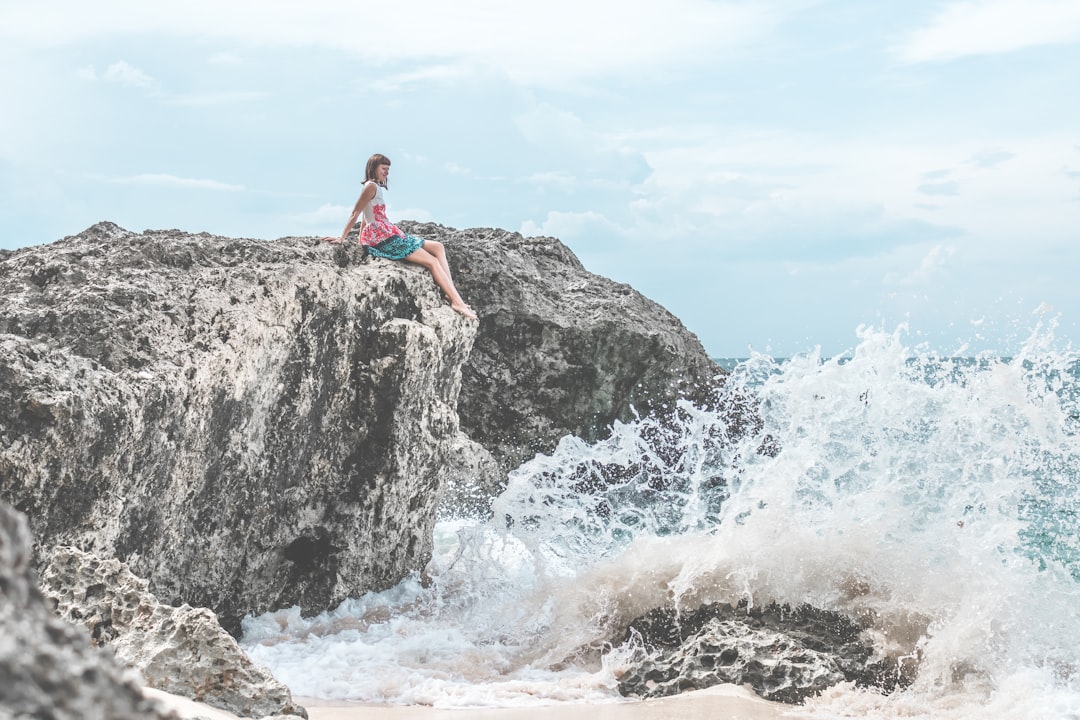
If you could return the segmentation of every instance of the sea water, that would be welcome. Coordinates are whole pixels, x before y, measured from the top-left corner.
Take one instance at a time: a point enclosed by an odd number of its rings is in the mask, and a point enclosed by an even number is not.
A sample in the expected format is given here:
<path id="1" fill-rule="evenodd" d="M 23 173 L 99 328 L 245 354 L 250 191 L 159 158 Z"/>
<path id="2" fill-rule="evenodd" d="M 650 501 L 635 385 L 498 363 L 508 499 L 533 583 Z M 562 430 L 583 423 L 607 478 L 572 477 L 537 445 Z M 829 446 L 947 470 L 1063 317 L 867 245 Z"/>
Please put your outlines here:
<path id="1" fill-rule="evenodd" d="M 1080 354 L 1055 345 L 1052 323 L 1039 327 L 1015 357 L 942 358 L 906 344 L 906 330 L 860 329 L 854 350 L 834 359 L 811 354 L 780 361 L 758 354 L 732 368 L 720 411 L 681 404 L 674 417 L 615 424 L 608 439 L 591 445 L 572 437 L 513 472 L 487 520 L 446 518 L 437 525 L 430 584 L 411 577 L 391 590 L 349 600 L 333 611 L 308 619 L 289 609 L 245 620 L 243 644 L 255 661 L 267 666 L 300 697 L 460 707 L 623 701 L 616 691 L 618 673 L 644 649 L 622 639 L 621 628 L 644 612 L 662 606 L 693 608 L 705 602 L 806 603 L 856 617 L 880 652 L 918 669 L 913 685 L 888 695 L 840 684 L 800 709 L 819 717 L 1077 718 L 1080 710 Z"/>

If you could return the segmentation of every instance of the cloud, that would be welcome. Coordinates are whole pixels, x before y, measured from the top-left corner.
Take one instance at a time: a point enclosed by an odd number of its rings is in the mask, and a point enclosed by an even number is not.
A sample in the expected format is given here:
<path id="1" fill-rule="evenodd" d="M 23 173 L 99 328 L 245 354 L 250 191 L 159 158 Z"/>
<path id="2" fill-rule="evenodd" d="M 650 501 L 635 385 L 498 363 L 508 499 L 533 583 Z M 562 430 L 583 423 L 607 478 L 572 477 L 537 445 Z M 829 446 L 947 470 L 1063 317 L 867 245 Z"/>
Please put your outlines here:
<path id="1" fill-rule="evenodd" d="M 111 63 L 103 75 L 103 79 L 125 86 L 153 91 L 157 90 L 158 84 L 153 78 L 141 70 L 123 61 Z"/>
<path id="2" fill-rule="evenodd" d="M 931 282 L 946 269 L 953 257 L 957 254 L 956 246 L 939 244 L 932 247 L 922 259 L 918 267 L 906 275 L 901 276 L 894 273 L 887 274 L 883 280 L 886 285 L 907 286 L 925 285 Z"/>
<path id="3" fill-rule="evenodd" d="M 290 215 L 285 218 L 286 222 L 302 226 L 306 228 L 323 228 L 336 225 L 344 226 L 353 208 L 340 205 L 326 203 L 312 211 Z"/>
<path id="4" fill-rule="evenodd" d="M 92 4 L 70 0 L 57 0 L 47 3 L 5 3 L 0 6 L 0 39 L 21 45 L 52 46 L 118 36 L 181 36 L 237 42 L 256 47 L 325 47 L 385 63 L 388 44 L 368 38 L 367 28 L 378 28 L 378 37 L 401 39 L 393 43 L 393 61 L 494 68 L 521 83 L 564 85 L 619 75 L 631 78 L 643 72 L 657 72 L 699 59 L 704 52 L 714 56 L 742 48 L 767 34 L 782 19 L 769 5 L 715 0 L 673 0 L 636 6 L 629 12 L 623 0 L 549 0 L 544 3 L 503 3 L 486 0 L 399 0 L 387 3 L 343 3 L 338 0 L 265 0 L 259 3 L 221 3 L 216 0 L 189 0 L 184 3 L 143 3 L 108 0 Z M 423 76 L 399 76 L 399 82 Z"/>
<path id="5" fill-rule="evenodd" d="M 542 223 L 526 220 L 518 231 L 526 237 L 535 236 L 555 237 L 561 239 L 576 238 L 594 248 L 597 243 L 624 236 L 625 231 L 604 215 L 596 211 L 570 212 L 550 211 Z"/>
<path id="6" fill-rule="evenodd" d="M 151 97 L 157 98 L 170 105 L 186 107 L 205 107 L 227 105 L 248 102 L 268 97 L 270 93 L 263 91 L 241 91 L 208 93 L 176 94 L 164 90 L 156 79 L 144 71 L 122 60 L 110 64 L 103 73 L 99 74 L 93 65 L 83 67 L 76 71 L 78 77 L 91 82 L 105 81 L 125 87 L 141 90 Z"/>
<path id="7" fill-rule="evenodd" d="M 1029 47 L 1080 41 L 1080 4 L 1074 0 L 973 0 L 948 4 L 932 18 L 929 24 L 914 32 L 905 43 L 894 49 L 894 55 L 903 63 L 917 63 L 953 60 L 967 56 L 1006 53 Z"/>
<path id="8" fill-rule="evenodd" d="M 120 60 L 109 65 L 103 73 L 99 74 L 94 65 L 84 66 L 76 71 L 79 78 L 92 82 L 105 81 L 126 87 L 144 90 L 151 94 L 159 94 L 160 90 L 158 82 L 148 74 L 140 69 L 124 61 Z"/>
<path id="9" fill-rule="evenodd" d="M 543 170 L 531 177 L 541 179 L 546 176 L 556 179 L 556 188 L 569 189 L 568 176 L 562 169 L 565 164 L 572 162 L 575 180 L 594 186 L 637 183 L 648 177 L 652 170 L 642 153 L 612 132 L 597 130 L 585 123 L 578 114 L 547 103 L 539 103 L 514 118 L 515 126 L 526 142 L 545 151 L 554 150 L 554 156 L 549 151 L 548 162 L 554 160 L 557 167 Z"/>
<path id="10" fill-rule="evenodd" d="M 996 167 L 1001 164 L 1015 157 L 1015 154 L 1004 150 L 997 150 L 995 151 L 984 151 L 976 153 L 970 158 L 969 163 L 973 164 L 979 167 L 990 168 Z"/>
<path id="11" fill-rule="evenodd" d="M 373 82 L 366 85 L 369 89 L 384 93 L 391 93 L 419 84 L 435 82 L 446 82 L 460 79 L 466 77 L 471 70 L 465 65 L 437 64 L 423 67 L 409 72 L 395 73 L 383 77 L 375 78 Z"/>
<path id="12" fill-rule="evenodd" d="M 558 170 L 531 174 L 518 180 L 519 183 L 530 186 L 535 190 L 548 189 L 556 189 L 564 191 L 572 191 L 581 186 L 581 182 L 577 176 L 566 171 Z"/>
<path id="13" fill-rule="evenodd" d="M 950 180 L 950 181 L 925 183 L 918 185 L 918 192 L 928 195 L 941 196 L 954 196 L 959 194 L 959 186 L 957 182 Z"/>
<path id="14" fill-rule="evenodd" d="M 185 189 L 195 189 L 217 191 L 234 192 L 246 190 L 243 185 L 232 184 L 210 179 L 204 179 L 186 178 L 164 173 L 150 173 L 131 176 L 115 177 L 92 176 L 92 179 L 117 184 L 143 186 L 167 187 Z"/>
<path id="15" fill-rule="evenodd" d="M 237 66 L 247 65 L 247 61 L 236 55 L 224 52 L 219 52 L 208 58 L 207 63 L 214 65 Z"/>
<path id="16" fill-rule="evenodd" d="M 171 105 L 186 107 L 206 107 L 239 104 L 267 98 L 271 95 L 267 91 L 236 91 L 234 92 L 225 92 L 179 95 L 168 94 L 164 96 L 164 101 Z"/>

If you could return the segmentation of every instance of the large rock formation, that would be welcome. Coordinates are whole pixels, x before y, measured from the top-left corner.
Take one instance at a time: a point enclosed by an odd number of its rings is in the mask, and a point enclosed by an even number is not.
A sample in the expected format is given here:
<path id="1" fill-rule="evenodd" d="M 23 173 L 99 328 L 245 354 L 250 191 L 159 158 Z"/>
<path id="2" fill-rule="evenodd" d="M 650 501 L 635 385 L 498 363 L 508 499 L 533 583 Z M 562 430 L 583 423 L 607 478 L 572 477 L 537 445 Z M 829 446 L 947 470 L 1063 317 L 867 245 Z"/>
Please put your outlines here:
<path id="1" fill-rule="evenodd" d="M 41 546 L 69 545 L 126 562 L 163 603 L 210 607 L 233 633 L 244 615 L 298 604 L 306 613 L 327 609 L 346 597 L 386 588 L 427 563 L 440 486 L 472 484 L 469 509 L 481 511 L 510 468 L 538 451 L 550 451 L 566 433 L 594 440 L 617 418 L 664 411 L 678 395 L 706 396 L 719 373 L 694 337 L 672 316 L 628 287 L 590 274 L 559 241 L 492 230 L 454 230 L 435 225 L 404 224 L 413 232 L 447 242 L 458 285 L 481 316 L 478 324 L 451 311 L 424 269 L 368 257 L 355 245 L 332 246 L 294 237 L 269 242 L 162 231 L 134 233 L 104 222 L 72 238 L 0 255 L 0 401 L 8 411 L 0 420 L 0 495 L 28 514 Z"/>
<path id="2" fill-rule="evenodd" d="M 87 630 L 95 644 L 110 649 L 124 666 L 138 670 L 147 686 L 223 709 L 241 717 L 294 716 L 308 717 L 304 709 L 293 702 L 290 691 L 263 667 L 254 664 L 241 649 L 235 639 L 221 628 L 215 615 L 206 608 L 164 606 L 147 589 L 147 582 L 131 573 L 125 565 L 114 559 L 102 560 L 73 547 L 56 547 L 41 578 L 42 589 L 61 617 Z"/>
<path id="3" fill-rule="evenodd" d="M 47 246 L 19 250 L 0 260 L 0 421 L 0 495 L 28 515 L 41 545 L 67 544 L 127 562 L 163 602 L 210 607 L 233 632 L 244 614 L 297 605 L 310 612 L 329 608 L 346 597 L 391 586 L 430 558 L 439 475 L 449 447 L 462 441 L 455 407 L 476 325 L 450 310 L 425 272 L 388 261 L 367 261 L 357 246 L 334 247 L 292 238 L 269 242 L 160 231 L 137 234 L 105 222 Z"/>
<path id="4" fill-rule="evenodd" d="M 88 635 L 58 618 L 47 605 L 37 586 L 36 576 L 31 565 L 31 537 L 25 519 L 5 503 L 0 502 L 0 719 L 51 718 L 58 720 L 150 720 L 175 717 L 162 711 L 155 702 L 145 698 L 136 679 L 119 665 L 111 655 L 92 648 Z"/>
<path id="5" fill-rule="evenodd" d="M 454 230 L 433 224 L 403 223 L 409 232 L 446 243 L 458 287 L 480 315 L 480 326 L 470 360 L 464 369 L 459 411 L 464 432 L 492 453 L 505 473 L 539 452 L 550 452 L 561 438 L 569 434 L 591 441 L 604 437 L 614 420 L 670 412 L 677 397 L 709 402 L 724 372 L 707 356 L 699 341 L 676 317 L 629 286 L 588 272 L 568 247 L 552 237 L 530 237 L 495 229 Z"/>

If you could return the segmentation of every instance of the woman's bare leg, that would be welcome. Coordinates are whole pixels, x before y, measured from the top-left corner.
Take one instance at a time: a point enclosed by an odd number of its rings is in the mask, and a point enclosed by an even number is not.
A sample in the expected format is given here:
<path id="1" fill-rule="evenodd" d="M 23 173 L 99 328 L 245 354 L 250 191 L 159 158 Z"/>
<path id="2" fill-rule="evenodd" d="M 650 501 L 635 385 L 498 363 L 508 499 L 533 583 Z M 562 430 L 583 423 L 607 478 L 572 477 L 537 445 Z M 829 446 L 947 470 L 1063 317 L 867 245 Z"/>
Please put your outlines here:
<path id="1" fill-rule="evenodd" d="M 437 241 L 425 240 L 423 248 L 431 254 L 436 257 L 447 277 L 453 282 L 443 243 Z"/>
<path id="2" fill-rule="evenodd" d="M 450 275 L 444 267 L 445 261 L 445 255 L 441 263 L 438 257 L 423 248 L 421 248 L 406 256 L 405 260 L 418 264 L 428 269 L 434 280 L 450 301 L 452 309 L 469 318 L 476 319 L 476 314 L 464 301 L 456 289 Z"/>

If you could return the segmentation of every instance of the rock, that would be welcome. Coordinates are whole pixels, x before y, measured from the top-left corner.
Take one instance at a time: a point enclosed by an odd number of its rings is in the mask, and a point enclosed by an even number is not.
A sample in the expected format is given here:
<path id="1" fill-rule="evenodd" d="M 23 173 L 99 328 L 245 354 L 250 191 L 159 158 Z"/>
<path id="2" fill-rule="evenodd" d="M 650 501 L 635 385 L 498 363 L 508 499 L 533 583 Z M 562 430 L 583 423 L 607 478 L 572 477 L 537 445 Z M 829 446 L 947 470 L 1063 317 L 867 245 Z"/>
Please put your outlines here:
<path id="1" fill-rule="evenodd" d="M 163 603 L 212 608 L 230 632 L 237 632 L 243 615 L 297 605 L 310 614 L 333 607 L 345 598 L 390 587 L 429 561 L 440 477 L 447 455 L 463 441 L 456 411 L 462 373 L 477 327 L 451 310 L 423 268 L 366 257 L 359 247 L 288 238 L 270 242 L 167 231 L 136 233 L 103 222 L 78 235 L 45 246 L 24 248 L 0 257 L 0 404 L 8 410 L 0 421 L 0 496 L 27 514 L 41 547 L 68 545 L 126 562 Z"/>
<path id="2" fill-rule="evenodd" d="M 0 718 L 51 718 L 55 720 L 149 720 L 170 718 L 175 720 L 175 716 L 160 709 L 157 703 L 144 697 L 137 679 L 119 665 L 111 655 L 93 649 L 87 634 L 54 615 L 39 590 L 31 565 L 32 539 L 25 518 L 5 503 L 0 502 Z"/>
<path id="3" fill-rule="evenodd" d="M 589 440 L 603 437 L 614 420 L 670 412 L 675 398 L 708 399 L 722 374 L 677 319 L 627 286 L 593 275 L 557 240 L 484 229 L 459 231 L 435 225 L 404 224 L 413 232 L 446 242 L 459 286 L 481 315 L 478 324 L 453 313 L 423 268 L 367 257 L 360 247 L 289 238 L 269 242 L 168 231 L 133 232 L 102 222 L 71 238 L 0 255 L 0 404 L 11 410 L 0 421 L 0 495 L 28 515 L 42 549 L 66 544 L 127 563 L 162 603 L 211 608 L 229 632 L 237 633 L 242 616 L 297 605 L 306 615 L 332 608 L 345 598 L 388 588 L 429 561 L 437 506 L 481 516 L 517 462 L 550 449 L 567 433 Z"/>
<path id="4" fill-rule="evenodd" d="M 571 250 L 554 238 L 532 237 L 497 229 L 455 230 L 434 224 L 402 223 L 409 233 L 446 243 L 457 287 L 479 315 L 480 325 L 470 360 L 464 369 L 459 408 L 462 427 L 468 436 L 490 451 L 501 467 L 500 481 L 505 482 L 505 473 L 538 453 L 550 453 L 564 435 L 574 435 L 590 442 L 605 437 L 614 421 L 671 412 L 678 397 L 709 404 L 725 373 L 706 354 L 698 339 L 674 316 L 630 287 L 586 271 Z"/>
<path id="5" fill-rule="evenodd" d="M 751 609 L 719 603 L 703 606 L 694 612 L 682 614 L 667 608 L 653 610 L 632 623 L 623 641 L 640 642 L 644 648 L 636 663 L 619 678 L 620 693 L 646 698 L 666 696 L 724 683 L 749 684 L 764 699 L 796 704 L 840 682 L 847 681 L 888 691 L 913 680 L 910 667 L 901 673 L 895 660 L 875 659 L 872 645 L 861 638 L 861 629 L 845 616 L 804 605 L 794 608 L 776 605 Z"/>
<path id="6" fill-rule="evenodd" d="M 148 686 L 247 717 L 257 718 L 270 715 L 295 715 L 306 717 L 306 711 L 294 703 L 289 690 L 264 668 L 251 662 L 232 636 L 223 629 L 211 611 L 186 605 L 175 607 L 161 604 L 147 588 L 147 582 L 131 573 L 127 566 L 114 559 L 103 560 L 72 547 L 56 547 L 41 578 L 42 589 L 64 619 L 86 628 L 95 643 L 110 648 L 121 663 L 139 671 Z"/>

